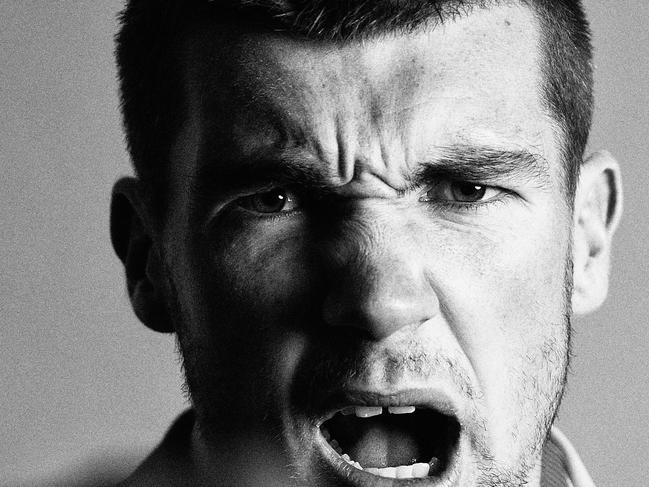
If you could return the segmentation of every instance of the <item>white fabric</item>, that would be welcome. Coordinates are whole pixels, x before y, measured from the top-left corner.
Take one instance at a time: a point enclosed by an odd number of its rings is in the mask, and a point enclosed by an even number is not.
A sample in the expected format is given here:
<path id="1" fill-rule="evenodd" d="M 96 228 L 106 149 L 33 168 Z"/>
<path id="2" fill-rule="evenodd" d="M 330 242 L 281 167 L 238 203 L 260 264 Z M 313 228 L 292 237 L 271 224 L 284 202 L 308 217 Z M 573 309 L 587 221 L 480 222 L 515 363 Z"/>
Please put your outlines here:
<path id="1" fill-rule="evenodd" d="M 552 441 L 564 452 L 564 465 L 568 476 L 567 481 L 569 487 L 596 487 L 584 465 L 575 448 L 561 431 L 554 426 L 551 431 L 551 435 Z"/>

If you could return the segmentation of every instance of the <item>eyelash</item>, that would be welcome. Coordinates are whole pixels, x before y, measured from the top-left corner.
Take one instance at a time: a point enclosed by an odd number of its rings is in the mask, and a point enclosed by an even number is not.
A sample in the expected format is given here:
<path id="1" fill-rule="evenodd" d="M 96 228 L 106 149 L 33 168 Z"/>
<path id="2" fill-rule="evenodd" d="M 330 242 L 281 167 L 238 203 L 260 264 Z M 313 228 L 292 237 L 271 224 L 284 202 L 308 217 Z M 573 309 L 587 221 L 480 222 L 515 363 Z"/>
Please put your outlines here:
<path id="1" fill-rule="evenodd" d="M 468 184 L 474 184 L 477 186 L 483 186 L 489 189 L 497 189 L 501 194 L 484 201 L 469 202 L 471 201 L 463 202 L 446 200 L 428 201 L 424 201 L 425 195 L 435 185 L 429 185 L 424 192 L 424 196 L 420 197 L 420 201 L 427 204 L 433 210 L 441 209 L 445 211 L 466 212 L 476 212 L 485 208 L 505 203 L 506 201 L 515 196 L 513 192 L 501 187 L 493 186 L 473 181 Z M 455 183 L 460 181 L 446 181 L 450 183 Z"/>
<path id="2" fill-rule="evenodd" d="M 444 201 L 433 203 L 437 207 L 436 210 L 440 208 L 445 211 L 466 212 L 464 213 L 476 212 L 486 208 L 503 204 L 510 198 L 515 196 L 510 192 L 503 190 L 503 194 L 489 200 L 482 202 L 444 202 Z"/>
<path id="3" fill-rule="evenodd" d="M 277 222 L 293 217 L 297 214 L 302 213 L 302 209 L 297 209 L 284 212 L 272 213 L 268 213 L 266 214 L 262 213 L 258 213 L 248 210 L 244 210 L 255 219 L 260 220 L 271 223 Z"/>

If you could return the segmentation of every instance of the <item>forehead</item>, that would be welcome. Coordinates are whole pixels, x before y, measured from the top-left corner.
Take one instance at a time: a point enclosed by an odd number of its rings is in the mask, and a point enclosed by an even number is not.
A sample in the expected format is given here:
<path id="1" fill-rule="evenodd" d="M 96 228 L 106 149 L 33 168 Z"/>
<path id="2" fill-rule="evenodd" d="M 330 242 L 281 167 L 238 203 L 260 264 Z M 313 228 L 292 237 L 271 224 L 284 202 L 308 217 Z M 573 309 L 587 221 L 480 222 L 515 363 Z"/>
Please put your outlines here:
<path id="1" fill-rule="evenodd" d="M 205 152 L 227 154 L 227 161 L 248 158 L 263 151 L 297 149 L 311 152 L 324 166 L 339 167 L 361 161 L 401 171 L 434 154 L 436 148 L 461 145 L 531 150 L 550 160 L 558 159 L 554 125 L 543 103 L 538 26 L 532 11 L 520 6 L 504 6 L 487 9 L 477 9 L 467 16 L 407 35 L 391 34 L 371 39 L 339 43 L 298 39 L 274 33 L 254 33 L 232 26 L 198 27 L 187 43 L 186 73 L 189 98 L 189 116 L 194 142 Z"/>

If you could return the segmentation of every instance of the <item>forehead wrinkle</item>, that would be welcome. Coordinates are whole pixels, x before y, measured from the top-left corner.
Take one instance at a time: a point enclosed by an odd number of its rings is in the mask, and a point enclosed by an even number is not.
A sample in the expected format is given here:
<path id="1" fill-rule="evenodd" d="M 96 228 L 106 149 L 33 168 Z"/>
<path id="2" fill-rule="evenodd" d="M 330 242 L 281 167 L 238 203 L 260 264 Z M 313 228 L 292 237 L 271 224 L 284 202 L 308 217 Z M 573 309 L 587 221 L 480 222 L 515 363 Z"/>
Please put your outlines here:
<path id="1" fill-rule="evenodd" d="M 338 180 L 345 181 L 350 178 L 349 161 L 353 158 L 354 142 L 351 136 L 354 130 L 354 120 L 342 116 L 335 109 L 336 104 L 349 104 L 335 93 L 328 93 L 324 97 L 319 88 L 295 76 L 287 75 L 293 84 L 292 90 L 283 85 L 278 92 L 272 94 L 260 93 L 247 105 L 252 117 L 265 117 L 277 135 L 272 148 L 295 152 L 299 150 L 307 151 L 315 156 L 319 162 L 326 166 L 325 172 L 332 178 L 336 172 Z"/>
<path id="2" fill-rule="evenodd" d="M 309 71 L 309 57 L 305 55 L 297 67 L 283 62 L 282 53 L 290 48 L 285 45 L 272 42 L 273 34 L 247 33 L 223 26 L 222 32 L 205 31 L 196 33 L 194 38 L 202 40 L 198 47 L 209 45 L 210 49 L 200 49 L 187 42 L 187 47 L 193 61 L 187 64 L 187 71 L 194 74 L 190 79 L 200 81 L 186 84 L 191 98 L 200 110 L 203 123 L 208 125 L 206 132 L 211 133 L 226 132 L 223 137 L 230 147 L 243 153 L 257 149 L 260 144 L 252 144 L 260 134 L 263 144 L 278 148 L 304 147 L 317 154 L 322 160 L 337 159 L 336 137 L 333 116 L 322 116 L 330 113 L 335 103 L 326 103 L 337 90 L 330 88 L 324 93 L 325 88 L 336 84 L 328 80 L 316 85 L 304 77 L 304 71 Z M 266 49 L 268 41 L 275 49 Z M 300 53 L 298 48 L 291 53 Z M 229 49 L 223 49 L 223 44 L 227 45 Z M 204 42 L 211 38 L 212 42 Z"/>
<path id="3" fill-rule="evenodd" d="M 209 114 L 223 110 L 219 100 L 212 100 L 211 106 L 203 116 L 203 121 L 207 125 L 206 156 L 212 153 L 216 158 L 223 153 L 231 160 L 250 160 L 270 159 L 294 161 L 301 156 L 319 166 L 330 178 L 334 178 L 335 169 L 340 150 L 345 147 L 344 134 L 336 125 L 332 117 L 312 116 L 306 108 L 285 106 L 285 99 L 279 99 L 259 93 L 254 100 L 249 100 L 234 111 L 232 119 L 225 122 Z M 291 105 L 295 105 L 295 101 L 288 101 Z M 209 138 L 210 132 L 216 136 Z"/>
<path id="4" fill-rule="evenodd" d="M 377 41 L 348 44 L 337 49 L 329 47 L 322 48 L 315 57 L 302 54 L 300 49 L 291 52 L 299 56 L 297 64 L 287 64 L 280 54 L 286 50 L 286 45 L 278 45 L 279 53 L 272 49 L 260 54 L 262 60 L 268 60 L 260 71 L 258 59 L 252 68 L 255 76 L 244 76 L 244 88 L 253 92 L 244 96 L 250 111 L 257 110 L 259 105 L 265 106 L 266 114 L 271 114 L 285 147 L 300 145 L 316 153 L 321 160 L 337 168 L 339 181 L 351 181 L 358 170 L 374 169 L 380 172 L 391 163 L 386 160 L 395 142 L 403 147 L 403 127 L 409 122 L 393 115 L 410 111 L 419 105 L 427 104 L 428 100 L 414 101 L 419 89 L 410 67 L 416 60 L 411 56 L 399 57 L 395 55 L 390 63 L 381 62 L 382 72 L 376 75 L 376 59 L 368 61 L 364 58 L 378 53 L 367 47 Z M 393 51 L 408 40 L 396 38 L 390 45 Z M 311 72 L 317 74 L 317 78 L 311 77 Z M 402 107 L 405 101 L 410 106 Z M 373 71 L 372 77 L 366 71 Z M 316 64 L 313 59 L 322 61 Z"/>

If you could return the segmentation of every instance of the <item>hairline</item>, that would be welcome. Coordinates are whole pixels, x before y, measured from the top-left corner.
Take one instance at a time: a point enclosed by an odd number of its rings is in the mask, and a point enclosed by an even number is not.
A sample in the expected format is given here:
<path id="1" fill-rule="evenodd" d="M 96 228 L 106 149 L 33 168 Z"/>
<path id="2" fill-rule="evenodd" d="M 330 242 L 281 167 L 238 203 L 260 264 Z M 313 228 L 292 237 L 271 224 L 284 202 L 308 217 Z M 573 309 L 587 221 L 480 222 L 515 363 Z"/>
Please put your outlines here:
<path id="1" fill-rule="evenodd" d="M 543 8 L 536 0 L 476 0 L 469 2 L 467 11 L 449 18 L 431 18 L 411 30 L 399 28 L 379 30 L 372 32 L 364 32 L 349 38 L 313 38 L 294 31 L 255 27 L 251 22 L 241 21 L 240 25 L 250 32 L 271 34 L 311 42 L 325 43 L 330 42 L 344 44 L 357 41 L 380 39 L 387 36 L 406 37 L 426 29 L 433 29 L 446 22 L 454 22 L 458 17 L 471 16 L 475 8 L 483 8 L 490 9 L 505 5 L 517 5 L 530 10 L 536 22 L 534 27 L 539 35 L 539 48 L 538 66 L 541 74 L 538 94 L 541 102 L 558 134 L 557 142 L 560 149 L 563 188 L 568 204 L 572 209 L 575 193 L 574 182 L 570 181 L 571 173 L 573 178 L 577 178 L 580 165 L 573 162 L 574 154 L 570 154 L 571 142 L 570 129 L 562 113 L 552 106 L 551 98 L 552 94 L 552 68 L 550 64 L 552 27 L 543 12 Z M 150 190 L 152 194 L 159 192 L 164 193 L 168 190 L 172 173 L 170 166 L 172 153 L 183 133 L 183 127 L 189 121 L 191 109 L 188 75 L 191 69 L 187 62 L 188 54 L 187 44 L 191 34 L 191 30 L 201 19 L 194 18 L 183 24 L 182 28 L 174 34 L 175 38 L 170 44 L 172 48 L 167 54 L 168 60 L 179 68 L 181 93 L 178 104 L 177 123 L 172 133 L 165 154 L 165 159 L 155 177 L 151 178 L 151 170 L 146 174 L 138 174 L 144 183 L 151 186 Z M 161 205 L 160 217 L 166 212 L 168 203 L 160 194 L 153 198 L 154 204 Z M 224 24 L 227 20 L 215 21 Z"/>

